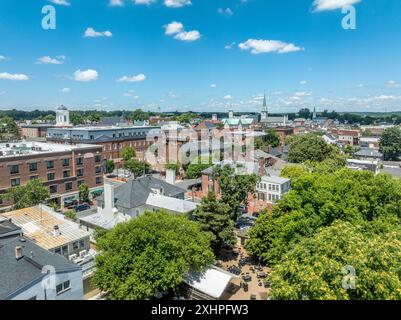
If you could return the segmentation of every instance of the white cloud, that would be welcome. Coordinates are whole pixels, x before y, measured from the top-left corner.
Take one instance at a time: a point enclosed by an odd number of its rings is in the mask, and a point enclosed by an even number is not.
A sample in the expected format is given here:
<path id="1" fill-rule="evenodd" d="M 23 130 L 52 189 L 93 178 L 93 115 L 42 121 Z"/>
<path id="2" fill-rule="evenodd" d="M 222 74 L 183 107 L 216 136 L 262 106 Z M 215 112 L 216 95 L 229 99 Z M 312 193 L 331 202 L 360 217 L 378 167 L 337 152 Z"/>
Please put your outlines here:
<path id="1" fill-rule="evenodd" d="M 183 41 L 194 41 L 198 40 L 201 36 L 200 32 L 196 30 L 189 31 L 185 31 L 184 25 L 180 22 L 174 21 L 162 27 L 166 28 L 165 29 L 165 34 L 171 36 L 175 35 L 174 36 L 175 39 Z"/>
<path id="2" fill-rule="evenodd" d="M 231 100 L 234 98 L 232 96 L 228 94 L 229 95 L 224 96 L 223 99 L 227 100 Z"/>
<path id="3" fill-rule="evenodd" d="M 324 11 L 335 10 L 343 8 L 343 7 L 356 4 L 362 1 L 363 0 L 315 0 L 313 4 L 314 8 L 314 11 Z"/>
<path id="4" fill-rule="evenodd" d="M 6 91 L 0 91 L 0 96 L 6 94 Z"/>
<path id="5" fill-rule="evenodd" d="M 124 4 L 123 0 L 110 0 L 109 2 L 109 6 L 124 6 Z"/>
<path id="6" fill-rule="evenodd" d="M 234 13 L 231 8 L 220 8 L 217 10 L 219 14 L 230 16 L 232 16 Z"/>
<path id="7" fill-rule="evenodd" d="M 184 31 L 184 27 L 182 23 L 174 21 L 164 26 L 165 28 L 165 34 L 168 35 L 173 35 L 181 32 Z"/>
<path id="8" fill-rule="evenodd" d="M 23 74 L 12 74 L 5 72 L 1 73 L 0 74 L 0 80 L 6 80 L 21 81 L 25 81 L 29 80 L 29 77 L 27 75 Z"/>
<path id="9" fill-rule="evenodd" d="M 179 8 L 184 6 L 191 5 L 192 4 L 191 0 L 164 0 L 164 4 L 166 7 L 175 8 Z M 143 0 L 145 1 L 147 0 Z"/>
<path id="10" fill-rule="evenodd" d="M 116 80 L 118 82 L 142 82 L 146 80 L 146 76 L 143 74 L 137 74 L 139 75 L 129 76 L 124 76 Z"/>
<path id="11" fill-rule="evenodd" d="M 401 88 L 401 84 L 393 80 L 391 80 L 387 82 L 386 86 L 389 88 Z"/>
<path id="12" fill-rule="evenodd" d="M 48 0 L 52 3 L 58 5 L 66 6 L 70 6 L 71 4 L 66 0 Z"/>
<path id="13" fill-rule="evenodd" d="M 263 40 L 249 39 L 245 42 L 239 44 L 239 48 L 243 50 L 251 50 L 251 54 L 271 53 L 275 52 L 280 53 L 288 53 L 292 52 L 303 51 L 304 48 L 296 46 L 293 44 L 275 40 Z"/>
<path id="14" fill-rule="evenodd" d="M 191 30 L 193 31 L 185 32 L 187 31 L 181 32 L 179 33 L 174 36 L 175 39 L 183 41 L 195 41 L 199 39 L 200 39 L 201 35 L 198 30 Z"/>
<path id="15" fill-rule="evenodd" d="M 0 61 L 7 60 L 7 58 L 5 56 L 1 55 L 0 56 Z"/>
<path id="16" fill-rule="evenodd" d="M 149 5 L 157 1 L 155 0 L 133 0 L 136 5 Z"/>
<path id="17" fill-rule="evenodd" d="M 84 82 L 96 81 L 98 78 L 98 72 L 95 70 L 89 69 L 85 71 L 78 70 L 74 72 L 74 79 L 75 81 Z"/>
<path id="18" fill-rule="evenodd" d="M 112 37 L 112 33 L 111 32 L 107 30 L 102 32 L 95 31 L 93 28 L 89 27 L 85 30 L 84 37 Z"/>
<path id="19" fill-rule="evenodd" d="M 302 80 L 298 83 L 301 85 L 306 85 L 308 82 L 306 80 Z"/>
<path id="20" fill-rule="evenodd" d="M 236 42 L 232 42 L 232 43 L 225 46 L 224 49 L 229 50 L 231 50 L 236 44 Z"/>
<path id="21" fill-rule="evenodd" d="M 212 84 L 211 83 L 210 88 L 217 88 L 217 84 Z"/>
<path id="22" fill-rule="evenodd" d="M 303 97 L 310 96 L 313 94 L 310 92 L 296 92 L 295 91 L 294 96 L 299 97 Z"/>
<path id="23" fill-rule="evenodd" d="M 63 93 L 67 93 L 71 92 L 71 89 L 70 88 L 64 88 L 59 91 Z"/>
<path id="24" fill-rule="evenodd" d="M 36 64 L 55 64 L 59 65 L 64 63 L 66 59 L 67 58 L 63 55 L 52 58 L 49 56 L 45 56 L 38 58 Z"/>

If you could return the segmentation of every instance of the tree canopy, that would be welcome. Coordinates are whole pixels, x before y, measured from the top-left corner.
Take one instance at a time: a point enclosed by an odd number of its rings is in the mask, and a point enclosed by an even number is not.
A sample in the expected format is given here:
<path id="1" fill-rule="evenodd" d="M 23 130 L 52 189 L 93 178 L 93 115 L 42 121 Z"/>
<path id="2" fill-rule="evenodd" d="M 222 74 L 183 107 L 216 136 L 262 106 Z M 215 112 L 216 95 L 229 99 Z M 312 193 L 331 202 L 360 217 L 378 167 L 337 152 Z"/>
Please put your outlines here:
<path id="1" fill-rule="evenodd" d="M 136 152 L 134 148 L 130 147 L 124 147 L 122 151 L 122 157 L 124 161 L 127 161 L 132 159 L 136 157 Z"/>
<path id="2" fill-rule="evenodd" d="M 394 128 L 389 128 L 384 131 L 380 139 L 380 150 L 384 155 L 385 160 L 398 160 L 398 159 L 401 155 L 401 129 L 398 127 L 392 127 Z"/>
<path id="3" fill-rule="evenodd" d="M 209 192 L 208 196 L 203 198 L 200 206 L 198 206 L 192 216 L 194 220 L 200 223 L 202 231 L 209 233 L 212 237 L 212 247 L 216 250 L 225 245 L 228 246 L 235 244 L 236 239 L 234 233 L 234 223 L 230 217 L 230 207 L 222 201 L 217 199 L 213 192 Z"/>
<path id="4" fill-rule="evenodd" d="M 100 253 L 96 258 L 96 270 L 94 276 L 94 283 L 101 289 L 108 292 L 109 298 L 119 300 L 135 300 L 152 299 L 158 294 L 176 293 L 179 287 L 183 282 L 187 273 L 191 271 L 200 271 L 212 264 L 214 260 L 214 255 L 210 247 L 210 237 L 207 233 L 201 232 L 200 225 L 183 216 L 175 215 L 162 212 L 146 213 L 138 218 L 132 219 L 128 222 L 119 224 L 113 229 L 105 233 L 98 233 L 97 244 Z"/>
<path id="5" fill-rule="evenodd" d="M 28 181 L 26 185 L 9 188 L 4 195 L 4 199 L 9 200 L 13 202 L 13 209 L 16 210 L 25 208 L 35 206 L 46 201 L 50 196 L 49 190 L 41 181 L 37 179 L 33 179 Z"/>
<path id="6" fill-rule="evenodd" d="M 239 172 L 228 165 L 222 166 L 215 166 L 213 174 L 217 179 L 221 192 L 221 198 L 223 202 L 229 205 L 231 212 L 231 218 L 235 221 L 237 220 L 240 210 L 240 205 L 248 205 L 248 198 L 250 194 L 255 194 L 256 190 L 256 184 L 260 181 L 260 177 L 256 174 L 239 173 L 241 170 L 246 168 L 237 168 Z"/>
<path id="7" fill-rule="evenodd" d="M 151 165 L 145 161 L 140 161 L 136 159 L 131 159 L 129 160 L 124 162 L 124 168 L 129 171 L 136 177 L 142 176 L 145 172 L 145 174 L 149 173 L 151 169 Z"/>
<path id="8" fill-rule="evenodd" d="M 317 162 L 321 162 L 328 159 L 335 157 L 340 154 L 340 150 L 336 147 L 332 145 L 328 144 L 320 137 L 314 134 L 305 134 L 307 135 L 292 136 L 288 141 L 290 144 L 290 148 L 289 152 L 288 157 L 289 162 L 296 163 L 303 163 L 307 161 Z"/>
<path id="9" fill-rule="evenodd" d="M 292 179 L 292 190 L 273 209 L 262 213 L 249 233 L 250 239 L 247 244 L 247 250 L 276 269 L 270 280 L 273 286 L 272 297 L 280 299 L 300 299 L 304 296 L 311 299 L 363 299 L 367 298 L 380 299 L 399 297 L 401 273 L 393 267 L 397 264 L 401 265 L 400 255 L 394 253 L 395 248 L 399 248 L 401 212 L 401 181 L 384 174 L 375 175 L 370 172 L 353 171 L 342 167 L 335 168 L 323 164 L 312 167 L 304 166 L 294 166 L 284 170 L 284 175 Z M 359 272 L 357 292 L 350 292 L 342 290 L 340 278 L 341 268 L 346 265 L 351 265 Z"/>

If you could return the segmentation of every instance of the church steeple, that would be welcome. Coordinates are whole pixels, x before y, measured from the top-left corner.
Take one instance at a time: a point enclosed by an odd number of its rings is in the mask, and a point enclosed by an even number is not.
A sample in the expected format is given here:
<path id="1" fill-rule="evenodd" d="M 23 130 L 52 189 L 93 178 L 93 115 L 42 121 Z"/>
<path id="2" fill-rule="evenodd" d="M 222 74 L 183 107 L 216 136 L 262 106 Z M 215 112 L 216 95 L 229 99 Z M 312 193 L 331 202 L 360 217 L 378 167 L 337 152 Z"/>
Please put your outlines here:
<path id="1" fill-rule="evenodd" d="M 264 93 L 263 106 L 262 105 L 261 116 L 261 122 L 263 122 L 267 120 L 268 116 L 268 111 L 267 104 L 266 93 Z"/>
<path id="2" fill-rule="evenodd" d="M 266 93 L 264 93 L 263 106 L 262 111 L 266 111 L 267 113 L 267 106 Z"/>

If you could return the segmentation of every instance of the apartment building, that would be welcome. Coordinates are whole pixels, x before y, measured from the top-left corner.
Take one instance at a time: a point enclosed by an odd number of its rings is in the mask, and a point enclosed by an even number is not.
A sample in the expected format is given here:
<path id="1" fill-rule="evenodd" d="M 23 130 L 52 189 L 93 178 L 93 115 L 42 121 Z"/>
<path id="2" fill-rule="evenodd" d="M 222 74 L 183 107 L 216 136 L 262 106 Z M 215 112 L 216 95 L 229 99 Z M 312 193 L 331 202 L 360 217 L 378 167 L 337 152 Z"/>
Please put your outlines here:
<path id="1" fill-rule="evenodd" d="M 85 144 L 98 145 L 102 147 L 101 154 L 106 159 L 122 159 L 122 150 L 127 147 L 131 147 L 135 149 L 140 157 L 145 150 L 154 142 L 147 138 L 150 132 L 154 133 L 160 130 L 160 127 L 148 126 L 87 126 L 85 127 L 67 127 L 51 128 L 47 130 L 47 141 L 55 143 L 70 144 L 84 143 Z"/>
<path id="2" fill-rule="evenodd" d="M 62 208 L 78 198 L 78 189 L 79 185 L 84 183 L 89 186 L 91 194 L 96 195 L 102 191 L 103 183 L 104 164 L 101 146 L 93 145 L 66 145 L 50 143 L 34 142 L 21 142 L 17 143 L 4 143 L 0 144 L 0 195 L 3 194 L 10 188 L 26 184 L 29 180 L 36 179 L 40 179 L 49 189 L 52 199 L 55 199 Z M 10 207 L 11 203 L 4 200 L 0 200 L 0 210 L 4 211 Z"/>

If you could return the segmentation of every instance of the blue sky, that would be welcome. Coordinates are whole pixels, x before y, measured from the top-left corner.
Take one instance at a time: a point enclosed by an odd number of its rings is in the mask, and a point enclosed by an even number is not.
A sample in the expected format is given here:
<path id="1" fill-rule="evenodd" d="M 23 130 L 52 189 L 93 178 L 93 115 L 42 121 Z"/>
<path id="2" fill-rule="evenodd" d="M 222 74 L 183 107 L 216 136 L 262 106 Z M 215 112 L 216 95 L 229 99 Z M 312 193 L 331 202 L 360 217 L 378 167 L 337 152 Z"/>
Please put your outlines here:
<path id="1" fill-rule="evenodd" d="M 261 97 L 266 90 L 270 111 L 275 112 L 292 112 L 304 107 L 342 111 L 401 111 L 401 1 L 396 0 L 116 0 L 0 0 L 0 109 L 51 109 L 62 103 L 72 109 L 93 109 L 106 110 L 142 108 L 146 110 L 179 111 L 224 111 L 232 108 L 238 111 L 258 111 L 262 102 Z M 43 16 L 41 12 L 43 5 L 52 5 L 56 8 L 57 30 L 43 30 L 41 26 Z M 344 30 L 341 23 L 344 16 L 341 11 L 342 4 L 353 4 L 356 10 L 356 30 Z"/>

